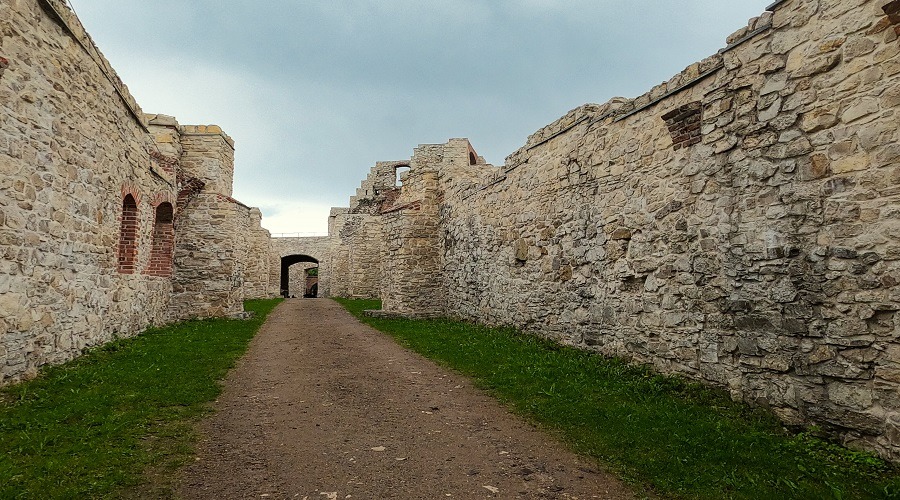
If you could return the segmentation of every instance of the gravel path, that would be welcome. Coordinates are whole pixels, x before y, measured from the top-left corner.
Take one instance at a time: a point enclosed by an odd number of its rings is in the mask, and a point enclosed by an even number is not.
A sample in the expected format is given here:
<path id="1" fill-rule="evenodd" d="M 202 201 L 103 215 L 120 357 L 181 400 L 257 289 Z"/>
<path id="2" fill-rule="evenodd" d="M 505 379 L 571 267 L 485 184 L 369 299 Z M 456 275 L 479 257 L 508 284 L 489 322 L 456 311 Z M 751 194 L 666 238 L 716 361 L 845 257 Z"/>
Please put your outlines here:
<path id="1" fill-rule="evenodd" d="M 182 472 L 178 494 L 184 498 L 386 499 L 577 498 L 632 498 L 628 489 L 615 479 L 576 456 L 472 386 L 468 380 L 400 347 L 385 335 L 359 323 L 334 301 L 323 299 L 295 299 L 283 301 L 269 317 L 245 355 L 227 378 L 225 390 L 216 404 L 216 412 L 201 425 L 202 439 L 196 460 Z"/>

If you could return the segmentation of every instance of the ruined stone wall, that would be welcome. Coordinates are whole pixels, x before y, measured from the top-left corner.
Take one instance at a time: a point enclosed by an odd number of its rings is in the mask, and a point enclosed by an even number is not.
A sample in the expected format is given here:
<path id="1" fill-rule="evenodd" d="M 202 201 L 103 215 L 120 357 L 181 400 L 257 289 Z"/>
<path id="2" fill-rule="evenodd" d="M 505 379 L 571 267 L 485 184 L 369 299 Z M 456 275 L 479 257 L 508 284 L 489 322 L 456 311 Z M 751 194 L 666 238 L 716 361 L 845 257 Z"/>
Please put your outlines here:
<path id="1" fill-rule="evenodd" d="M 331 209 L 328 222 L 328 237 L 273 238 L 275 253 L 283 257 L 291 255 L 307 255 L 319 260 L 318 297 L 341 297 L 371 299 L 380 297 L 382 286 L 382 254 L 384 243 L 382 210 L 393 203 L 399 191 L 395 185 L 397 168 L 409 167 L 410 160 L 379 162 L 371 168 L 369 174 L 351 198 L 349 207 L 336 207 Z M 298 264 L 290 268 L 291 277 L 290 293 L 299 297 L 299 272 L 294 269 Z"/>
<path id="2" fill-rule="evenodd" d="M 381 215 L 394 204 L 399 193 L 397 175 L 410 167 L 410 160 L 377 162 L 350 201 L 350 207 L 346 209 L 332 209 L 329 225 L 329 236 L 333 243 L 334 264 L 331 274 L 341 278 L 332 281 L 329 292 L 332 296 L 369 299 L 382 297 L 385 276 L 389 276 L 390 264 L 385 262 L 383 255 L 386 238 L 385 231 L 385 220 Z"/>
<path id="3" fill-rule="evenodd" d="M 270 268 L 274 251 L 269 231 L 261 227 L 262 214 L 258 208 L 250 208 L 242 219 L 243 225 L 241 232 L 245 237 L 245 247 L 244 256 L 246 263 L 244 267 L 243 286 L 243 300 L 268 298 L 277 296 L 277 286 L 270 283 L 271 275 Z"/>
<path id="4" fill-rule="evenodd" d="M 5 69 L 0 76 L 0 243 L 0 385 L 33 375 L 41 364 L 67 361 L 88 347 L 162 321 L 172 286 L 167 279 L 142 273 L 148 264 L 153 234 L 154 204 L 174 196 L 174 179 L 158 170 L 147 151 L 146 131 L 139 108 L 62 2 L 22 0 L 0 3 L 0 58 Z M 133 196 L 136 206 L 133 261 L 129 265 L 129 274 L 118 272 L 118 247 L 124 196 Z"/>
<path id="5" fill-rule="evenodd" d="M 330 276 L 340 276 L 341 279 L 329 280 L 328 296 L 354 298 L 379 298 L 381 286 L 381 262 L 382 230 L 381 217 L 365 213 L 337 213 L 333 210 L 330 225 L 337 231 L 329 236 L 332 242 L 332 259 L 331 268 L 325 273 L 320 272 L 320 277 L 326 279 Z M 320 292 L 324 288 L 320 284 Z"/>
<path id="6" fill-rule="evenodd" d="M 299 263 L 290 267 L 289 272 L 290 292 L 291 296 L 300 298 L 304 296 L 309 284 L 313 282 L 317 282 L 317 279 L 309 278 L 306 273 L 308 269 L 318 267 L 317 264 L 311 263 Z"/>
<path id="7" fill-rule="evenodd" d="M 178 191 L 175 214 L 176 237 L 174 248 L 176 256 L 174 270 L 176 298 L 169 304 L 172 317 L 178 319 L 236 314 L 243 310 L 240 304 L 244 300 L 277 296 L 277 286 L 270 283 L 270 268 L 273 253 L 269 232 L 260 226 L 262 215 L 258 208 L 251 208 L 230 197 L 231 187 L 230 180 L 233 176 L 233 141 L 216 126 L 180 126 L 173 117 L 162 115 L 146 115 L 155 150 L 151 154 L 164 172 L 172 172 L 177 181 Z"/>
<path id="8" fill-rule="evenodd" d="M 59 363 L 77 356 L 87 347 L 171 321 L 175 317 L 221 315 L 243 310 L 239 301 L 245 295 L 241 271 L 256 274 L 253 253 L 268 244 L 268 234 L 254 223 L 250 209 L 230 198 L 232 173 L 230 141 L 217 127 L 180 127 L 172 116 L 144 114 L 68 7 L 60 0 L 17 0 L 0 3 L 0 318 L 0 386 L 33 375 L 41 365 Z M 252 296 L 269 284 L 253 283 Z M 173 258 L 177 249 L 182 267 Z"/>
<path id="9" fill-rule="evenodd" d="M 327 237 L 277 237 L 271 239 L 272 250 L 277 259 L 277 274 L 273 273 L 271 279 L 275 280 L 276 285 L 280 288 L 282 267 L 282 258 L 293 256 L 308 256 L 318 261 L 320 279 L 319 286 L 319 297 L 330 296 L 327 277 L 332 267 L 333 255 L 333 241 Z M 290 295 L 302 297 L 305 286 L 302 282 L 302 269 L 316 264 L 304 262 L 298 262 L 288 267 L 289 291 Z"/>
<path id="10" fill-rule="evenodd" d="M 175 221 L 178 231 L 175 249 L 175 269 L 171 310 L 174 319 L 184 319 L 238 314 L 243 311 L 243 294 L 242 287 L 246 263 L 245 227 L 240 216 L 249 216 L 248 208 L 230 197 L 231 186 L 217 181 L 217 172 L 223 177 L 229 177 L 233 171 L 233 158 L 234 148 L 232 140 L 217 127 L 197 126 L 184 126 L 180 138 L 183 151 L 181 158 L 182 184 L 199 181 L 200 188 L 190 193 L 181 192 Z"/>
<path id="11" fill-rule="evenodd" d="M 562 342 L 636 360 L 730 389 L 734 398 L 769 406 L 788 423 L 821 425 L 851 445 L 872 449 L 893 460 L 900 459 L 900 345 L 896 314 L 900 307 L 900 224 L 897 220 L 900 171 L 900 48 L 892 2 L 881 0 L 786 0 L 729 39 L 729 48 L 689 68 L 640 98 L 583 106 L 534 134 L 492 179 L 475 188 L 458 188 L 449 174 L 440 178 L 444 196 L 439 219 L 447 311 L 452 316 L 498 324 L 510 324 L 551 336 Z"/>
<path id="12" fill-rule="evenodd" d="M 494 170 L 477 157 L 466 139 L 451 139 L 447 144 L 421 145 L 415 149 L 409 164 L 411 169 L 405 174 L 399 196 L 381 210 L 384 228 L 384 243 L 381 254 L 382 268 L 382 308 L 388 314 L 421 317 L 433 317 L 447 314 L 446 280 L 449 275 L 444 272 L 444 249 L 440 212 L 445 192 L 458 193 L 459 186 L 471 187 L 474 181 L 484 179 Z M 438 183 L 441 175 L 446 181 L 443 191 Z"/>

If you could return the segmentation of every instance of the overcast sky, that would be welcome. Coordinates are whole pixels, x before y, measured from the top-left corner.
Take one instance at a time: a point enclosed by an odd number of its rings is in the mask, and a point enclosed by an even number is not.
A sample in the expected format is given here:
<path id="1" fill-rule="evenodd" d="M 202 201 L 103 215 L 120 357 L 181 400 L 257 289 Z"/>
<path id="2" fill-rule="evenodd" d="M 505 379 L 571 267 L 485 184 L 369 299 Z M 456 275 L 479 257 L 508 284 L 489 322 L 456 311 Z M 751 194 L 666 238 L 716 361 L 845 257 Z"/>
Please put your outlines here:
<path id="1" fill-rule="evenodd" d="M 452 137 L 466 137 L 488 162 L 499 166 L 530 134 L 585 102 L 602 103 L 615 96 L 635 97 L 724 46 L 726 37 L 764 10 L 770 0 L 95 0 L 70 0 L 79 17 L 145 111 L 173 115 L 183 124 L 219 124 L 236 141 L 235 198 L 263 210 L 263 225 L 274 233 L 326 231 L 328 208 L 345 205 L 375 161 L 408 159 L 419 143 L 441 143 Z"/>

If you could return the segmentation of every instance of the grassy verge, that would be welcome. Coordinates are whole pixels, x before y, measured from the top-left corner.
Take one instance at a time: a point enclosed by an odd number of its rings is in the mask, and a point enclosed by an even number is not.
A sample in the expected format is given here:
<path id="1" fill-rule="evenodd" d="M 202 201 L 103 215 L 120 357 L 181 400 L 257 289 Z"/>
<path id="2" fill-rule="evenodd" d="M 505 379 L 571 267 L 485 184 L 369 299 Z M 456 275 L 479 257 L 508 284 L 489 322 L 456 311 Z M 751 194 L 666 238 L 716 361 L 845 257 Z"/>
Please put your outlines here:
<path id="1" fill-rule="evenodd" d="M 808 498 L 813 499 L 900 498 L 900 470 L 868 454 L 846 450 L 809 434 L 789 435 L 768 412 L 731 402 L 725 393 L 677 378 L 658 375 L 645 368 L 631 366 L 506 329 L 490 328 L 446 320 L 373 319 L 361 316 L 364 309 L 380 309 L 379 301 L 337 300 L 361 320 L 395 337 L 401 344 L 471 377 L 514 409 L 558 435 L 576 451 L 596 459 L 644 492 L 679 498 Z"/>
<path id="2" fill-rule="evenodd" d="M 221 319 L 187 322 L 148 331 L 138 337 L 111 342 L 72 362 L 45 370 L 40 378 L 0 390 L 0 498 L 88 498 L 129 496 L 137 488 L 142 492 L 137 496 L 165 496 L 166 480 L 192 453 L 194 421 L 210 409 L 208 404 L 222 391 L 219 382 L 242 353 L 278 300 L 247 301 L 246 309 L 257 314 L 246 321 Z"/>

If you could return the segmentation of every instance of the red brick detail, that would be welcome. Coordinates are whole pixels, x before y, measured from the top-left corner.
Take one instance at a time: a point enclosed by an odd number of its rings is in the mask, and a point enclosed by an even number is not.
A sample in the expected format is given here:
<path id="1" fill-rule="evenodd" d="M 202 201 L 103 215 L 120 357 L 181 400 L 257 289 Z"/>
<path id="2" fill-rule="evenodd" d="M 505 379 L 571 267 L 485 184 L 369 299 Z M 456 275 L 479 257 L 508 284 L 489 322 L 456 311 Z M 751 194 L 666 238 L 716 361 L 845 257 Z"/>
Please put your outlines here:
<path id="1" fill-rule="evenodd" d="M 702 107 L 700 101 L 695 101 L 675 109 L 663 115 L 662 118 L 666 123 L 673 141 L 673 148 L 677 150 L 697 144 L 701 142 Z"/>
<path id="2" fill-rule="evenodd" d="M 133 274 L 135 271 L 135 266 L 137 251 L 138 219 L 138 206 L 135 197 L 130 193 L 124 195 L 123 200 L 120 222 L 120 232 L 117 253 L 117 269 L 119 273 L 126 274 Z"/>
<path id="3" fill-rule="evenodd" d="M 150 201 L 150 205 L 155 208 L 164 203 L 168 203 L 174 205 L 176 200 L 172 193 L 167 191 L 161 191 L 156 193 Z"/>
<path id="4" fill-rule="evenodd" d="M 384 190 L 380 193 L 383 197 L 379 211 L 384 212 L 389 211 L 394 205 L 399 197 L 401 193 L 401 188 L 391 188 Z"/>
<path id="5" fill-rule="evenodd" d="M 150 257 L 144 274 L 152 276 L 171 277 L 173 273 L 174 229 L 174 212 L 173 205 L 166 200 L 155 207 L 155 218 L 152 237 L 152 243 Z"/>
<path id="6" fill-rule="evenodd" d="M 236 204 L 245 208 L 251 208 L 233 197 L 220 194 L 216 194 L 217 199 L 224 202 Z"/>
<path id="7" fill-rule="evenodd" d="M 313 288 L 315 285 L 317 290 L 318 280 L 319 280 L 318 276 L 307 276 L 306 279 L 304 296 L 309 297 L 313 297 Z"/>
<path id="8" fill-rule="evenodd" d="M 135 205 L 140 205 L 141 199 L 140 189 L 136 184 L 132 182 L 127 181 L 122 184 L 121 189 L 121 195 L 123 200 L 126 196 L 131 195 L 134 201 Z"/>
<path id="9" fill-rule="evenodd" d="M 397 212 L 405 210 L 410 211 L 418 211 L 422 209 L 422 200 L 416 200 L 406 204 L 398 206 L 393 206 L 387 209 L 382 210 L 380 214 L 385 214 Z"/>
<path id="10" fill-rule="evenodd" d="M 149 154 L 152 160 L 158 164 L 162 170 L 171 175 L 175 175 L 179 162 L 178 158 L 167 156 L 157 151 L 149 150 Z"/>
<path id="11" fill-rule="evenodd" d="M 476 165 L 478 161 L 478 155 L 472 147 L 470 143 L 468 146 L 468 153 L 469 165 L 472 166 Z"/>

